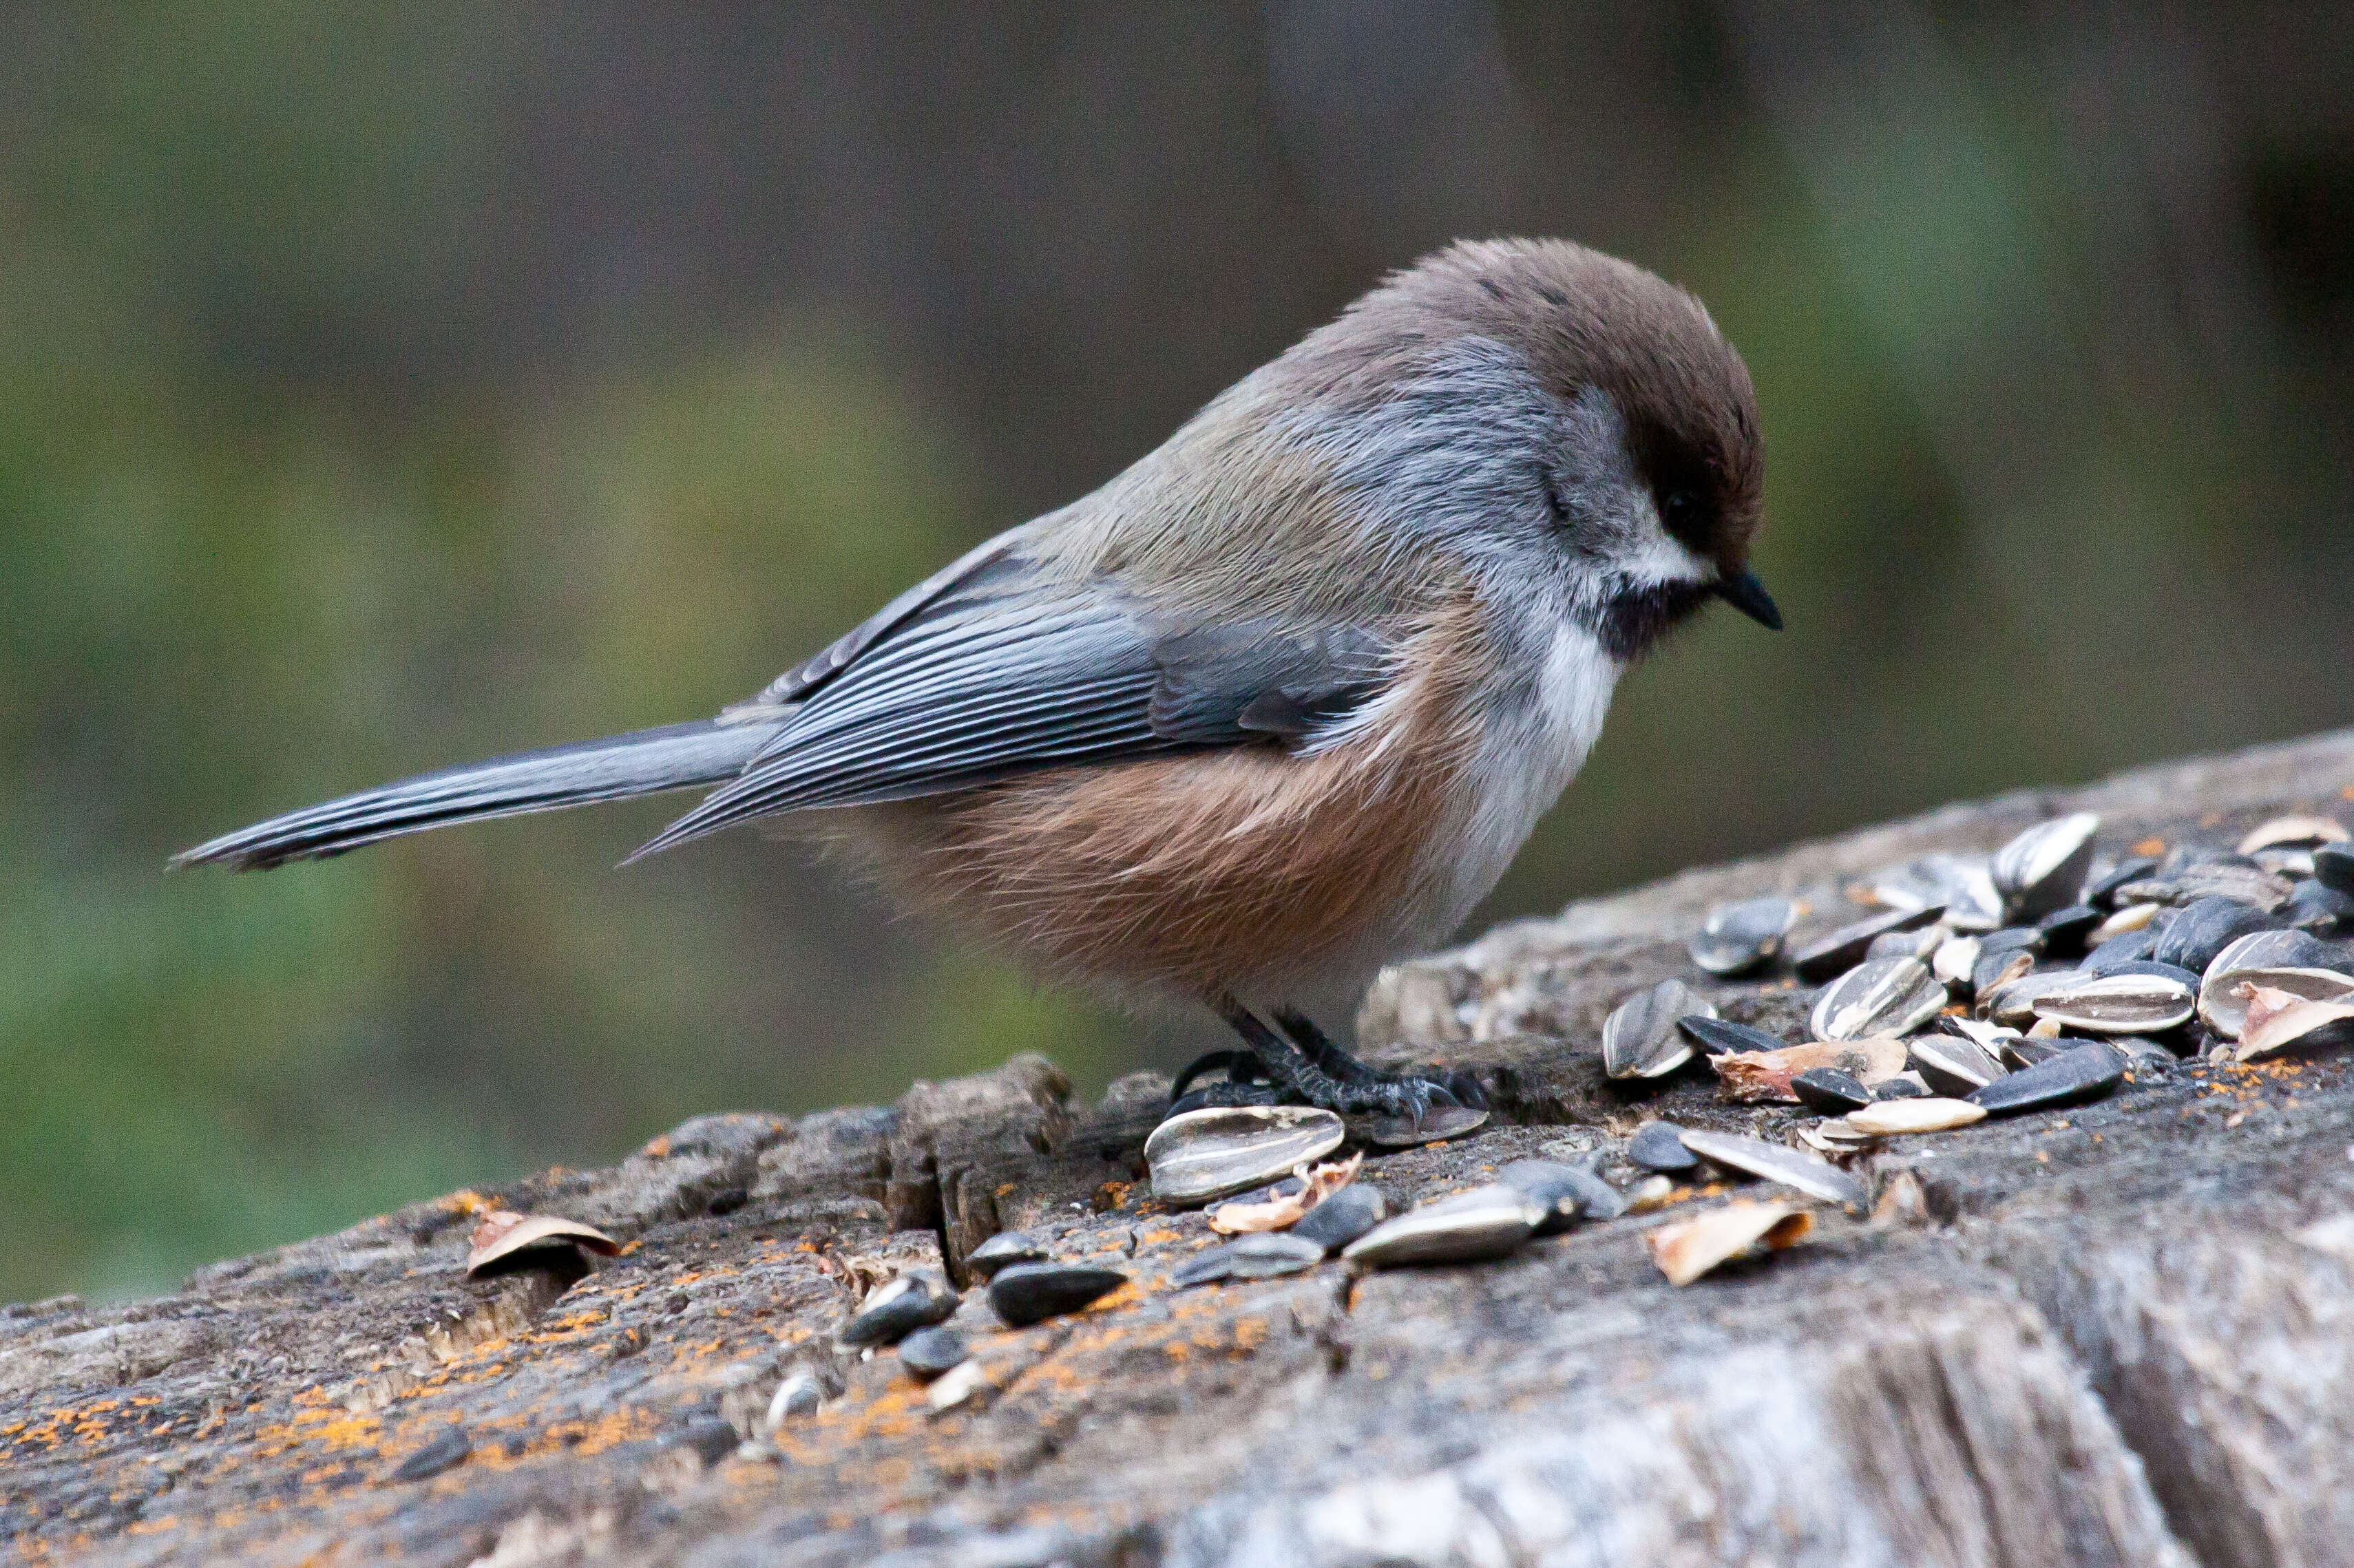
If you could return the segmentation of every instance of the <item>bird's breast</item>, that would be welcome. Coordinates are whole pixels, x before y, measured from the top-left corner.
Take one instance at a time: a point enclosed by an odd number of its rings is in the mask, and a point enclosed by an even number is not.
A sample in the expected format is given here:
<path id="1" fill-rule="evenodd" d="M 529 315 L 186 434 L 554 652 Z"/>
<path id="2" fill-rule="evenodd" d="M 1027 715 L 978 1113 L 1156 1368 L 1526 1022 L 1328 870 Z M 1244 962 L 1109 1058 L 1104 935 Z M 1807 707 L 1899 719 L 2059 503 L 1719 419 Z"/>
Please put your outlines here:
<path id="1" fill-rule="evenodd" d="M 1452 861 L 1444 870 L 1444 892 L 1430 913 L 1439 934 L 1452 931 L 1496 885 L 1539 821 L 1575 778 L 1601 732 L 1621 666 L 1590 631 L 1564 619 L 1543 637 L 1533 672 L 1500 674 L 1473 702 L 1479 712 L 1479 739 L 1468 768 L 1460 825 L 1450 834 Z"/>

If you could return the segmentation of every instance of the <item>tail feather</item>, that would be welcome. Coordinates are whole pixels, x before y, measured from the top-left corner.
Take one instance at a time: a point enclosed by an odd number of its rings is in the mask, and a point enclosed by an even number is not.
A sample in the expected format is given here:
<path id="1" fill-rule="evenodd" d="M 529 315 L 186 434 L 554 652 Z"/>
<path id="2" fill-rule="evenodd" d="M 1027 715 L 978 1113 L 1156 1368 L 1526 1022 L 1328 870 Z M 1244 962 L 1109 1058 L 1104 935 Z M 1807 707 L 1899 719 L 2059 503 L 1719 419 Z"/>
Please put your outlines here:
<path id="1" fill-rule="evenodd" d="M 239 870 L 265 868 L 299 859 L 325 858 L 376 841 L 455 822 L 527 813 L 719 783 L 738 774 L 776 726 L 705 720 L 644 730 L 425 774 L 282 815 L 199 845 L 173 858 L 172 866 L 218 863 Z"/>

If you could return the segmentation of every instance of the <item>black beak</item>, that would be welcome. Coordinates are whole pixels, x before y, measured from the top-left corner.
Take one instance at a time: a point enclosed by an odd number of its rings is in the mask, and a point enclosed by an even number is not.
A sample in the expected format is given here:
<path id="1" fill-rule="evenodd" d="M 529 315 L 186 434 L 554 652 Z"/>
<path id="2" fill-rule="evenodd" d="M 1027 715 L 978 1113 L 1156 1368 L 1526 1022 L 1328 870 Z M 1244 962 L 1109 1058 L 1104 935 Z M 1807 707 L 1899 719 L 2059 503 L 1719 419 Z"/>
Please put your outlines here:
<path id="1" fill-rule="evenodd" d="M 1779 630 L 1784 626 L 1779 611 L 1763 585 L 1754 573 L 1744 570 L 1733 577 L 1723 578 L 1715 585 L 1714 590 L 1718 597 L 1769 630 Z"/>

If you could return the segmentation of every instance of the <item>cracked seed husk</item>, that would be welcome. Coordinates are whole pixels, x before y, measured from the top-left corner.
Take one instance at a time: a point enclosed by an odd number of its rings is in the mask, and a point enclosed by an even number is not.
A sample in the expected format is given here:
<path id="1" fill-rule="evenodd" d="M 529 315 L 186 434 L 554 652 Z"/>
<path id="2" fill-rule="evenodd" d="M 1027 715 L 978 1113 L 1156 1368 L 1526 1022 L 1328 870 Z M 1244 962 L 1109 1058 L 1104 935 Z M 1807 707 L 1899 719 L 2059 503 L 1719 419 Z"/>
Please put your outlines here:
<path id="1" fill-rule="evenodd" d="M 1888 1137 L 1943 1131 L 1965 1127 L 1985 1118 L 1988 1113 L 1983 1107 L 1957 1098 L 1933 1097 L 1880 1103 L 1849 1113 L 1844 1121 L 1855 1131 L 1875 1137 Z"/>
<path id="2" fill-rule="evenodd" d="M 1810 1015 L 1810 1026 L 1819 1039 L 1838 1041 L 1874 1036 L 1903 1036 L 1935 1017 L 1946 1003 L 1946 990 L 1916 958 L 1872 959 L 1830 984 L 1819 998 Z"/>
<path id="3" fill-rule="evenodd" d="M 1801 980 L 1818 984 L 1844 973 L 1866 961 L 1872 943 L 1885 934 L 1922 929 L 1937 924 L 1946 908 L 1943 904 L 1932 904 L 1899 909 L 1844 926 L 1804 946 L 1792 956 L 1793 966 Z"/>
<path id="4" fill-rule="evenodd" d="M 1701 930 L 1687 944 L 1695 963 L 1712 974 L 1729 977 L 1745 973 L 1766 964 L 1780 954 L 1788 931 L 1798 916 L 1798 906 L 1787 898 L 1767 897 L 1719 906 L 1711 910 Z"/>
<path id="5" fill-rule="evenodd" d="M 2354 977 L 2335 969 L 2306 968 L 2235 968 L 2220 959 L 2200 988 L 2198 1012 L 2201 1022 L 2221 1037 L 2236 1040 L 2242 1036 L 2249 1011 L 2249 1001 L 2243 987 L 2253 986 L 2314 1001 L 2342 1001 L 2354 998 Z"/>
<path id="6" fill-rule="evenodd" d="M 1914 1068 L 1937 1094 L 1955 1097 L 1966 1096 L 2006 1075 L 2008 1070 L 1993 1053 L 1967 1038 L 1948 1033 L 1925 1035 L 1911 1042 L 1911 1059 Z"/>
<path id="7" fill-rule="evenodd" d="M 2013 918 L 2031 921 L 2080 900 L 2100 822 L 2097 813 L 2081 812 L 2035 824 L 1997 852 L 1989 862 L 1989 874 L 2006 912 Z"/>
<path id="8" fill-rule="evenodd" d="M 1527 1241 L 1545 1216 L 1542 1207 L 1515 1188 L 1500 1182 L 1415 1209 L 1384 1222 L 1344 1249 L 1342 1258 L 1377 1267 L 1488 1261 L 1507 1255 Z"/>
<path id="9" fill-rule="evenodd" d="M 1860 1208 L 1866 1195 L 1858 1181 L 1817 1157 L 1791 1148 L 1738 1135 L 1686 1129 L 1681 1138 L 1690 1151 L 1717 1165 L 1790 1187 L 1810 1196 Z"/>
<path id="10" fill-rule="evenodd" d="M 1679 980 L 1670 980 L 1625 999 L 1609 1016 L 1603 1030 L 1603 1054 L 1606 1071 L 1611 1079 L 1656 1078 L 1672 1072 L 1691 1059 L 1693 1046 L 1676 1026 L 1679 1020 L 1689 1016 L 1716 1017 L 1716 1010 Z"/>
<path id="11" fill-rule="evenodd" d="M 1797 1243 L 1812 1226 L 1811 1215 L 1798 1206 L 1786 1202 L 1737 1200 L 1688 1220 L 1661 1225 L 1644 1236 L 1655 1263 L 1673 1287 L 1690 1285 L 1729 1259 L 1760 1244 L 1768 1250 L 1780 1250 Z"/>
<path id="12" fill-rule="evenodd" d="M 1178 1206 L 1193 1206 L 1285 1177 L 1298 1165 L 1312 1163 L 1340 1147 L 1346 1135 L 1341 1118 L 1327 1109 L 1294 1107 L 1204 1107 L 1161 1121 L 1147 1140 L 1144 1151 L 1155 1198 Z"/>

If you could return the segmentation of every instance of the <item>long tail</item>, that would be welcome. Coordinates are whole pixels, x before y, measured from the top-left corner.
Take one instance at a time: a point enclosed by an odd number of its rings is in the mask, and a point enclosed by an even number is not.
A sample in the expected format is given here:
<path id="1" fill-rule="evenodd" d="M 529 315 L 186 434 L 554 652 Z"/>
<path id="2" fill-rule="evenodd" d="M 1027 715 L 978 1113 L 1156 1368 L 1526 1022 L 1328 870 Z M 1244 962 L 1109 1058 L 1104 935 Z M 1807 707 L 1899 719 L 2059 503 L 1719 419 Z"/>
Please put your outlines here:
<path id="1" fill-rule="evenodd" d="M 519 754 L 419 776 L 281 816 L 199 845 L 173 858 L 173 866 L 217 863 L 240 870 L 271 867 L 292 860 L 328 857 L 380 840 L 461 821 L 546 810 L 717 783 L 738 774 L 775 726 L 706 720 L 642 730 L 556 748 Z"/>

